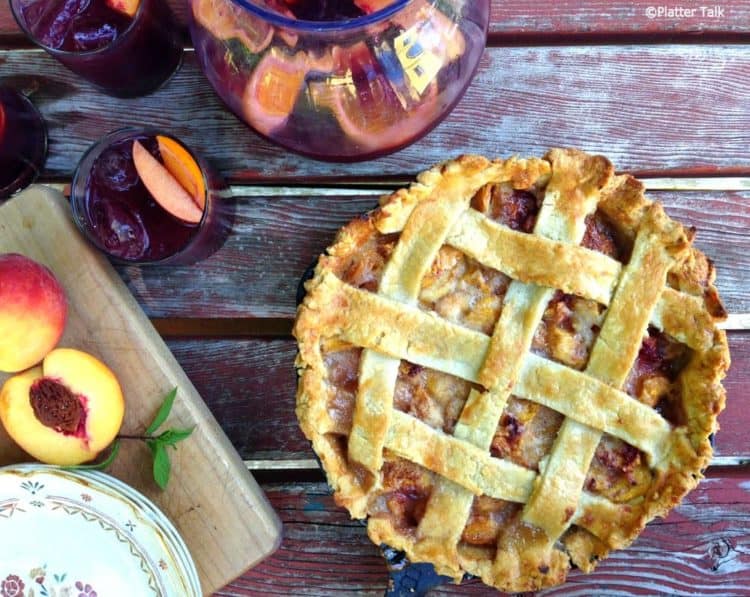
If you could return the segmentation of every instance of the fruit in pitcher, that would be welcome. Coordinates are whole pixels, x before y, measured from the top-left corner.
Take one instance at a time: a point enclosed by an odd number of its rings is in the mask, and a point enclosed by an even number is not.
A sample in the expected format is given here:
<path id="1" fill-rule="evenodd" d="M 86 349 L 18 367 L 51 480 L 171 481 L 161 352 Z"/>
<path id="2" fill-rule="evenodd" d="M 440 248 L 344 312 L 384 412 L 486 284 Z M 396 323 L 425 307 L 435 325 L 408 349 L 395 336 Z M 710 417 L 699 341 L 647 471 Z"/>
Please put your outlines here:
<path id="1" fill-rule="evenodd" d="M 273 47 L 263 58 L 254 70 L 245 90 L 242 101 L 244 115 L 261 133 L 268 134 L 285 124 L 293 110 L 298 98 L 304 87 L 305 80 L 308 74 L 314 71 L 323 72 L 330 72 L 333 66 L 332 58 L 329 54 L 319 58 L 305 52 L 299 52 L 291 56 Z"/>
<path id="2" fill-rule="evenodd" d="M 186 222 L 196 224 L 200 222 L 203 216 L 203 209 L 198 207 L 197 203 L 165 166 L 161 163 L 136 139 L 133 143 L 133 161 L 139 176 L 149 192 L 157 203 L 168 212 L 179 219 Z"/>
<path id="3" fill-rule="evenodd" d="M 219 40 L 239 39 L 251 53 L 260 53 L 270 44 L 273 37 L 273 28 L 266 21 L 253 17 L 245 9 L 233 4 L 231 0 L 197 0 L 193 5 L 193 14 L 197 23 L 206 29 Z"/>
<path id="4" fill-rule="evenodd" d="M 386 139 L 394 146 L 401 144 L 422 130 L 438 113 L 436 84 L 433 82 L 427 85 L 418 105 L 410 110 L 406 110 L 379 62 L 365 43 L 361 42 L 347 48 L 334 47 L 335 75 L 327 81 L 315 81 L 310 83 L 310 93 L 317 106 L 330 109 L 345 135 L 364 151 L 374 150 L 383 144 Z"/>
<path id="5" fill-rule="evenodd" d="M 67 314 L 67 302 L 63 288 L 49 269 L 27 257 L 17 254 L 2 254 L 0 258 L 0 349 L 0 371 L 17 372 L 28 368 L 40 362 L 55 346 L 61 338 L 65 325 Z"/>
<path id="6" fill-rule="evenodd" d="M 359 8 L 364 12 L 368 14 L 372 13 L 387 7 L 396 0 L 353 0 L 355 5 Z"/>
<path id="7" fill-rule="evenodd" d="M 120 385 L 112 371 L 92 355 L 74 349 L 58 348 L 49 353 L 41 365 L 10 378 L 0 390 L 0 420 L 8 433 L 16 443 L 33 457 L 45 463 L 69 466 L 92 460 L 113 441 L 121 426 L 124 414 L 124 401 Z"/>

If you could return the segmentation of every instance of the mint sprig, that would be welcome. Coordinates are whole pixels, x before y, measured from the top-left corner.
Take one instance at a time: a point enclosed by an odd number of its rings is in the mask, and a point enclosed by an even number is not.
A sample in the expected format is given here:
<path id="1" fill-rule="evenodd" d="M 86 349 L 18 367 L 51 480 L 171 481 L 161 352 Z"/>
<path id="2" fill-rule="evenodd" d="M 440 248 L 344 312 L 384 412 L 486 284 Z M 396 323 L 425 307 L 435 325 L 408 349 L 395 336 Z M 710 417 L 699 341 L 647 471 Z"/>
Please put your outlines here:
<path id="1" fill-rule="evenodd" d="M 169 446 L 176 450 L 176 444 L 190 437 L 195 428 L 183 429 L 170 428 L 162 431 L 159 435 L 155 435 L 165 422 L 169 415 L 175 402 L 177 391 L 176 387 L 165 395 L 159 408 L 153 420 L 146 430 L 144 435 L 131 435 L 119 434 L 113 443 L 108 457 L 100 463 L 63 467 L 69 469 L 103 470 L 110 466 L 119 452 L 121 440 L 137 440 L 144 441 L 152 454 L 153 460 L 153 476 L 156 483 L 162 490 L 166 488 L 171 474 L 171 464 L 167 450 Z"/>

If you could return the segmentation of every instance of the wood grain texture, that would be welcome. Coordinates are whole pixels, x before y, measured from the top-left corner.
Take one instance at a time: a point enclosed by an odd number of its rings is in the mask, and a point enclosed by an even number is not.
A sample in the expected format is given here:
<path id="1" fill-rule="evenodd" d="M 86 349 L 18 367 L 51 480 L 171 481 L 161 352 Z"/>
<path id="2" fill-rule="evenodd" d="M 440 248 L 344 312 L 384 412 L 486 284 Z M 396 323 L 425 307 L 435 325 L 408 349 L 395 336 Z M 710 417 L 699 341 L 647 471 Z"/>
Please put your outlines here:
<path id="1" fill-rule="evenodd" d="M 750 580 L 750 528 L 745 524 L 750 514 L 750 485 L 746 469 L 740 474 L 722 471 L 713 472 L 666 519 L 653 521 L 630 548 L 614 553 L 590 575 L 572 572 L 567 583 L 559 588 L 537 593 L 537 597 L 562 596 L 700 595 L 705 596 L 746 595 Z M 216 594 L 225 597 L 235 597 L 257 595 L 383 595 L 387 579 L 385 565 L 377 549 L 368 539 L 364 527 L 335 505 L 324 483 L 264 485 L 270 499 L 282 518 L 286 531 L 282 546 L 276 554 Z M 430 593 L 434 595 L 500 595 L 475 580 L 457 587 L 450 585 Z"/>
<path id="2" fill-rule="evenodd" d="M 310 445 L 300 430 L 294 413 L 296 385 L 296 374 L 294 368 L 296 345 L 293 339 L 255 339 L 241 340 L 204 340 L 172 339 L 167 342 L 176 357 L 243 458 L 277 460 L 314 457 Z M 724 383 L 728 395 L 727 408 L 719 417 L 721 428 L 715 439 L 715 455 L 720 456 L 750 457 L 750 447 L 747 441 L 747 389 L 750 385 L 750 332 L 730 332 L 729 341 L 733 364 Z"/>
<path id="3" fill-rule="evenodd" d="M 122 451 L 109 472 L 153 499 L 180 531 L 195 561 L 204 592 L 215 590 L 273 551 L 281 537 L 279 521 L 259 487 L 185 374 L 109 264 L 78 235 L 63 196 L 36 186 L 0 206 L 0 253 L 19 252 L 46 265 L 54 272 L 66 292 L 69 307 L 67 324 L 60 346 L 80 349 L 95 355 L 110 367 L 120 381 L 126 404 L 122 433 L 141 435 L 156 413 L 165 394 L 174 387 L 178 387 L 178 396 L 167 426 L 184 429 L 195 426 L 194 434 L 169 456 L 172 461 L 172 477 L 166 490 L 160 491 L 153 480 L 149 451 L 142 442 L 123 442 Z M 3 431 L 0 435 L 0 465 L 28 461 Z M 0 373 L 0 385 L 9 376 Z"/>
<path id="4" fill-rule="evenodd" d="M 151 317 L 192 317 L 196 318 L 267 317 L 290 318 L 294 316 L 296 290 L 303 272 L 333 240 L 336 232 L 346 222 L 377 205 L 376 197 L 273 197 L 238 198 L 238 208 L 233 232 L 223 249 L 198 265 L 201 275 L 197 276 L 193 267 L 147 268 L 126 267 L 118 269 L 139 302 Z M 695 244 L 715 262 L 718 270 L 718 287 L 727 308 L 733 313 L 750 313 L 750 297 L 747 292 L 750 274 L 750 192 L 654 192 L 649 195 L 663 202 L 670 216 L 699 230 Z"/>
<path id="5" fill-rule="evenodd" d="M 194 54 L 187 53 L 182 69 L 165 87 L 148 97 L 123 101 L 103 96 L 41 52 L 0 51 L 0 68 L 6 81 L 23 88 L 38 89 L 33 98 L 48 121 L 51 144 L 45 175 L 58 179 L 68 179 L 85 148 L 105 133 L 126 124 L 163 127 L 206 154 L 231 180 L 298 182 L 312 183 L 335 178 L 341 182 L 409 176 L 436 162 L 461 152 L 538 155 L 553 145 L 574 146 L 608 155 L 620 170 L 658 173 L 662 176 L 677 173 L 750 173 L 747 151 L 750 126 L 750 76 L 750 45 L 662 45 L 658 46 L 596 46 L 488 48 L 483 58 L 476 78 L 454 112 L 424 139 L 393 155 L 357 164 L 329 164 L 298 157 L 257 137 L 224 108 L 198 68 Z"/>
<path id="6" fill-rule="evenodd" d="M 733 35 L 750 33 L 750 6 L 742 0 L 723 1 L 720 5 L 724 10 L 724 15 L 711 16 L 699 8 L 692 14 L 677 18 L 664 15 L 649 19 L 647 11 L 648 7 L 660 5 L 650 0 L 623 1 L 593 0 L 574 1 L 568 0 L 551 3 L 540 3 L 527 0 L 491 0 L 490 40 L 496 44 L 521 39 L 531 41 L 543 41 L 550 38 L 595 39 L 601 36 L 635 36 L 640 38 L 645 34 L 662 37 L 682 35 L 694 39 L 709 35 Z M 17 37 L 21 34 L 10 13 L 9 4 L 1 3 L 0 8 L 0 39 Z M 180 24 L 187 25 L 187 3 L 183 0 L 168 0 Z"/>

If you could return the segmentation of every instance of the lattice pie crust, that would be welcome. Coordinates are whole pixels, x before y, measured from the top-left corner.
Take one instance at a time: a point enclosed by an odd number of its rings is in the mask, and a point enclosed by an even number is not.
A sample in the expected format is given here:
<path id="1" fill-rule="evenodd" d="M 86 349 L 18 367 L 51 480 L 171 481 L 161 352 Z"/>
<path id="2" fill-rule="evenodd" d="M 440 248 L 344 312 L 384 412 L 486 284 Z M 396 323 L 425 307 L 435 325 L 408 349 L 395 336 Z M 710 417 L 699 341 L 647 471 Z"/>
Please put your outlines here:
<path id="1" fill-rule="evenodd" d="M 357 518 L 367 517 L 370 539 L 406 551 L 411 561 L 433 562 L 438 572 L 460 580 L 467 572 L 504 591 L 526 591 L 563 582 L 572 565 L 589 572 L 612 549 L 630 545 L 648 521 L 669 511 L 698 481 L 712 454 L 709 438 L 726 398 L 721 383 L 730 362 L 725 335 L 715 324 L 726 316 L 713 284 L 714 268 L 691 244 L 693 233 L 667 217 L 659 204 L 644 198 L 642 185 L 630 176 L 615 176 L 609 160 L 574 150 L 552 149 L 544 158 L 496 160 L 467 155 L 422 173 L 415 184 L 382 199 L 380 208 L 343 228 L 316 268 L 293 330 L 299 342 L 297 416 L 325 469 L 337 502 Z"/>

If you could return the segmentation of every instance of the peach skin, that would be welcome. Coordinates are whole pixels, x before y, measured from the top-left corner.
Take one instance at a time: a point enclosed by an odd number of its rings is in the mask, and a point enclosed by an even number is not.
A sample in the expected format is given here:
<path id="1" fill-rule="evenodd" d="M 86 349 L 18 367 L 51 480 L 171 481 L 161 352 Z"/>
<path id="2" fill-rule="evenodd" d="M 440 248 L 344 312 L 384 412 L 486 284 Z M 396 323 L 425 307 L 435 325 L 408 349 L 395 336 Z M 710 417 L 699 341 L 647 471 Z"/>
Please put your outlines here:
<path id="1" fill-rule="evenodd" d="M 17 254 L 1 254 L 0 259 L 0 371 L 13 373 L 26 369 L 40 362 L 48 352 L 52 350 L 60 339 L 64 330 L 67 314 L 67 303 L 64 290 L 50 270 L 38 263 L 24 256 Z"/>
<path id="2" fill-rule="evenodd" d="M 11 438 L 33 457 L 48 464 L 75 465 L 92 460 L 113 441 L 121 426 L 124 414 L 124 400 L 118 380 L 109 368 L 91 355 L 74 349 L 58 348 L 48 354 L 41 365 L 8 379 L 0 392 L 0 420 Z"/>

